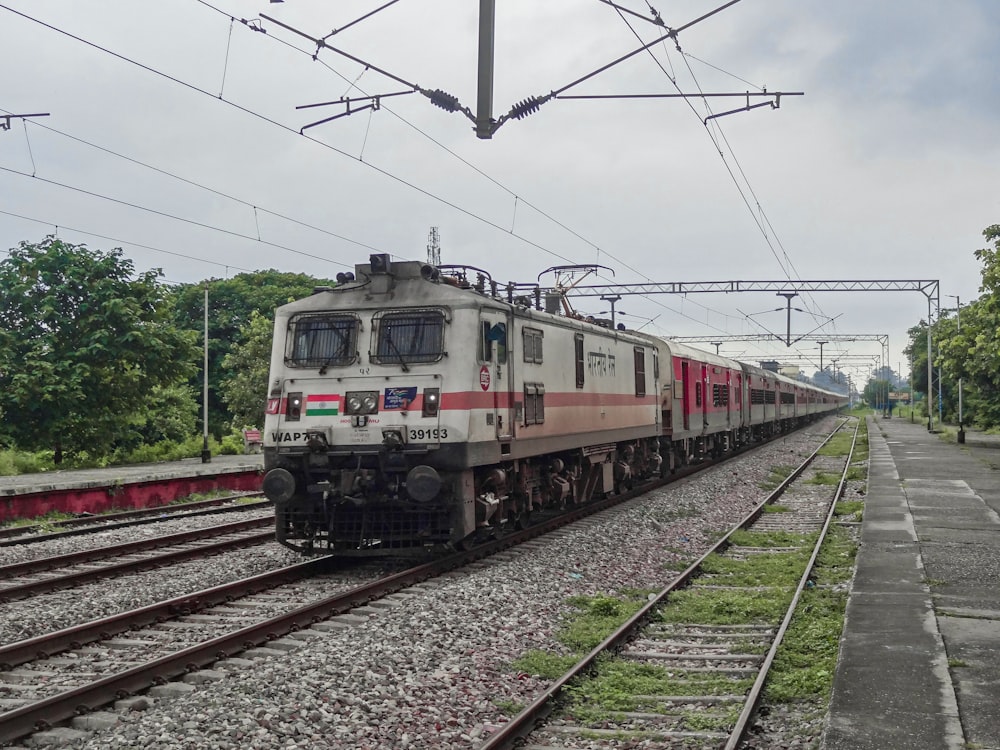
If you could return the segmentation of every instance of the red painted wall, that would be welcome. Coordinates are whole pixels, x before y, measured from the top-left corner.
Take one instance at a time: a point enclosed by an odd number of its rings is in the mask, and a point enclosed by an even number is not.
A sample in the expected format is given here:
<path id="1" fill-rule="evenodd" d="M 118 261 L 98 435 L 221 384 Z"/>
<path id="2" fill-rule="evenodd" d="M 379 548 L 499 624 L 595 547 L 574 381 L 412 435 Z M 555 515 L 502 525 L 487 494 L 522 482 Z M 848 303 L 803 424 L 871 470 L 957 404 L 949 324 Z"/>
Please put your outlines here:
<path id="1" fill-rule="evenodd" d="M 260 491 L 263 473 L 255 471 L 200 477 L 189 477 L 132 484 L 45 491 L 0 497 L 0 521 L 38 517 L 54 511 L 69 513 L 99 513 L 114 509 L 123 510 L 160 506 L 182 497 L 223 489 L 238 491 Z"/>

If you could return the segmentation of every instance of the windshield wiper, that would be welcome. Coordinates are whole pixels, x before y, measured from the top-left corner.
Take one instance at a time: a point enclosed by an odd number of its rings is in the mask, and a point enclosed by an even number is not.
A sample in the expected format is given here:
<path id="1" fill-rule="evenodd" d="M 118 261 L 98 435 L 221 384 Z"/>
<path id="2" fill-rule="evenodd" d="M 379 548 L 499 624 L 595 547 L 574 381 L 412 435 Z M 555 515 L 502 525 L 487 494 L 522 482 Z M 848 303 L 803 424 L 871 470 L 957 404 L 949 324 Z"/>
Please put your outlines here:
<path id="1" fill-rule="evenodd" d="M 409 372 L 408 366 L 401 351 L 397 347 L 394 342 L 391 335 L 391 331 L 387 330 L 384 339 L 387 345 L 397 356 L 403 372 Z"/>

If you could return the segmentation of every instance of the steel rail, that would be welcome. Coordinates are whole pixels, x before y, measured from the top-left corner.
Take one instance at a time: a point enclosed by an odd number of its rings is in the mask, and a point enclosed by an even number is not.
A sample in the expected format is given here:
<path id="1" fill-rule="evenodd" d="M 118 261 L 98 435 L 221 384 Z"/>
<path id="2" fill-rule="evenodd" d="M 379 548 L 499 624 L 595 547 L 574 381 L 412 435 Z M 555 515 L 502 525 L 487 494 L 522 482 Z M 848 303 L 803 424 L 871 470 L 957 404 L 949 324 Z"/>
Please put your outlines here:
<path id="1" fill-rule="evenodd" d="M 121 633 L 196 613 L 229 601 L 323 572 L 330 565 L 330 558 L 320 557 L 247 578 L 172 598 L 136 609 L 0 646 L 0 671 L 6 671 L 34 660 L 47 658 L 60 652 L 112 637 Z"/>
<path id="2" fill-rule="evenodd" d="M 632 499 L 647 492 L 733 458 L 750 449 L 746 448 L 719 460 L 709 460 L 683 469 L 672 475 L 586 505 L 500 538 L 400 572 L 207 641 L 23 707 L 0 714 L 0 742 L 10 742 L 111 702 L 123 696 L 135 693 L 251 648 L 405 588 L 486 557 Z M 327 557 L 311 562 L 322 563 Z"/>
<path id="3" fill-rule="evenodd" d="M 268 500 L 229 506 L 222 505 L 234 499 L 260 495 L 260 492 L 245 492 L 217 498 L 180 504 L 166 505 L 129 511 L 89 515 L 71 518 L 44 525 L 38 524 L 0 528 L 0 546 L 12 546 L 34 543 L 83 534 L 160 522 L 165 514 L 172 518 L 181 518 L 243 511 L 274 504 Z M 50 527 L 65 528 L 59 531 L 36 533 L 37 530 Z M 99 528 L 92 528 L 99 524 Z"/>
<path id="4" fill-rule="evenodd" d="M 204 557 L 249 546 L 261 545 L 273 541 L 273 531 L 268 530 L 213 542 L 206 545 L 185 548 L 134 560 L 129 560 L 105 566 L 97 567 L 13 585 L 0 589 L 0 603 L 11 601 L 71 587 L 101 579 L 124 574 L 129 574 L 180 562 Z"/>
<path id="5" fill-rule="evenodd" d="M 856 446 L 860 420 L 856 426 L 848 454 L 841 477 L 830 503 L 825 520 L 785 615 L 746 699 L 744 707 L 733 728 L 723 750 L 735 750 L 743 739 L 757 710 L 769 672 L 788 628 L 795 614 L 798 604 L 812 574 L 821 548 L 826 539 L 835 512 L 838 499 L 842 496 Z"/>
<path id="6" fill-rule="evenodd" d="M 0 580 L 32 573 L 42 572 L 72 565 L 181 544 L 231 533 L 236 533 L 274 524 L 273 518 L 265 517 L 217 525 L 194 530 L 86 550 L 0 566 Z"/>
<path id="7" fill-rule="evenodd" d="M 730 531 L 630 618 L 594 648 L 530 704 L 486 740 L 476 750 L 508 750 L 527 737 L 552 711 L 556 700 L 569 684 L 592 669 L 600 656 L 615 651 L 631 638 L 638 629 L 648 622 L 653 614 L 667 599 L 670 593 L 685 587 L 698 573 L 707 558 L 722 551 L 730 545 L 730 538 L 735 532 L 751 526 L 763 513 L 766 506 L 772 503 L 785 492 L 788 487 L 814 460 L 821 450 L 844 425 L 842 421 L 811 455 L 806 458 L 788 477 Z"/>

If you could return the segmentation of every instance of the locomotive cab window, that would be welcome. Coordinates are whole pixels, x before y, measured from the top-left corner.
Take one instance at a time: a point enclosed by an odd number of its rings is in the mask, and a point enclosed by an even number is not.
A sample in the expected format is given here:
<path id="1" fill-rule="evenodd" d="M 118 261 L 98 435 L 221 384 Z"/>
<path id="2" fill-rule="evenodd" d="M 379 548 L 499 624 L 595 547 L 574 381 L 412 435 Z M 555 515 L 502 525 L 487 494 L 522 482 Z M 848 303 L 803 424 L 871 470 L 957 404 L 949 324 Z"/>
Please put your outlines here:
<path id="1" fill-rule="evenodd" d="M 409 364 L 437 362 L 443 355 L 444 314 L 437 310 L 414 311 L 385 313 L 372 319 L 375 328 L 376 344 L 372 361 L 381 364 L 399 364 L 405 366 Z"/>
<path id="2" fill-rule="evenodd" d="M 318 368 L 339 367 L 349 365 L 357 360 L 357 338 L 359 327 L 359 319 L 352 315 L 322 313 L 294 316 L 289 322 L 288 350 L 285 358 L 287 366 L 297 368 Z"/>
<path id="3" fill-rule="evenodd" d="M 507 340 L 506 323 L 500 322 L 493 324 L 487 320 L 481 322 L 482 330 L 480 341 L 480 362 L 493 362 L 495 354 L 497 364 L 505 364 L 507 360 Z"/>
<path id="4" fill-rule="evenodd" d="M 524 328 L 522 332 L 523 349 L 524 353 L 523 358 L 525 363 L 537 363 L 539 364 L 543 362 L 542 349 L 542 331 L 537 329 L 528 328 Z"/>

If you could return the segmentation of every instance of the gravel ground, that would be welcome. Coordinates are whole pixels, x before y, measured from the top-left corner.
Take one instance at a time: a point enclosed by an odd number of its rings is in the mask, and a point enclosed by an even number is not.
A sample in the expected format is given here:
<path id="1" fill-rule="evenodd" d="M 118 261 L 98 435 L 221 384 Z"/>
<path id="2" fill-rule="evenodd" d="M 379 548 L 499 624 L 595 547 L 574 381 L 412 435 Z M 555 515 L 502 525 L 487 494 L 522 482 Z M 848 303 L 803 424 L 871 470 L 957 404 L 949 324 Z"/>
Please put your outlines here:
<path id="1" fill-rule="evenodd" d="M 0 547 L 0 566 L 93 549 L 204 528 L 229 524 L 256 518 L 273 517 L 273 508 L 249 510 L 244 513 L 231 513 L 173 518 L 166 514 L 161 522 L 127 527 L 24 544 Z"/>
<path id="2" fill-rule="evenodd" d="M 569 596 L 617 592 L 623 588 L 665 586 L 675 575 L 666 565 L 678 559 L 693 560 L 716 536 L 744 516 L 766 493 L 759 488 L 773 466 L 797 464 L 818 442 L 829 421 L 777 441 L 755 453 L 602 514 L 600 523 L 578 524 L 540 543 L 526 546 L 416 588 L 395 607 L 373 612 L 367 621 L 344 630 L 324 632 L 283 657 L 261 659 L 181 698 L 155 700 L 149 710 L 122 714 L 117 727 L 96 733 L 77 746 L 107 750 L 142 746 L 160 748 L 323 748 L 366 749 L 469 748 L 477 746 L 493 727 L 506 720 L 502 705 L 527 705 L 547 684 L 511 669 L 511 662 L 532 648 L 559 649 L 555 636 Z M 148 593 L 136 583 L 130 596 L 145 602 L 179 593 Z M 4 622 L 11 628 L 11 612 L 5 607 Z M 215 574 L 238 567 L 227 562 Z M 70 594 L 61 606 L 73 607 Z M 144 580 L 155 585 L 156 573 Z"/>
<path id="3" fill-rule="evenodd" d="M 10 643 L 143 606 L 296 563 L 302 560 L 297 554 L 273 542 L 264 545 L 227 552 L 206 559 L 192 560 L 168 567 L 104 580 L 19 601 L 0 603 L 0 643 Z"/>

